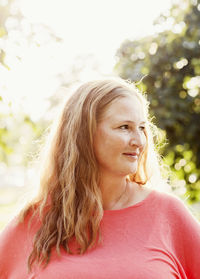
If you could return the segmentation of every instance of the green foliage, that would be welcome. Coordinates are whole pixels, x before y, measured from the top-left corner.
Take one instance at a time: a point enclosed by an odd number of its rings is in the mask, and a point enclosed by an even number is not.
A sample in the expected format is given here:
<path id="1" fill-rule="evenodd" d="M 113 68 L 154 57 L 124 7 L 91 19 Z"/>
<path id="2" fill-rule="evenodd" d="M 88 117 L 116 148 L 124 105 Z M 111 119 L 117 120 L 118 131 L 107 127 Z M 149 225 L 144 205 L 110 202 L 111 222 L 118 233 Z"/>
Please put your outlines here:
<path id="1" fill-rule="evenodd" d="M 8 4 L 7 5 L 3 5 L 3 7 L 0 3 L 0 38 L 5 37 L 7 35 L 7 31 L 5 25 L 6 19 L 8 18 L 9 14 L 10 4 L 11 6 L 12 0 L 8 0 Z M 1 48 L 0 49 L 0 65 L 1 63 L 4 67 L 8 68 L 9 67 L 5 64 L 4 60 L 6 55 L 5 53 L 5 50 Z"/>
<path id="2" fill-rule="evenodd" d="M 12 104 L 8 104 L 0 100 L 0 162 L 2 161 L 8 165 L 15 164 L 12 159 L 17 160 L 17 164 L 21 164 L 21 166 L 26 166 L 29 162 L 33 153 L 36 153 L 39 144 L 39 140 L 47 124 L 46 122 L 40 120 L 40 121 L 35 122 L 28 116 L 21 113 L 15 113 L 13 110 Z"/>
<path id="3" fill-rule="evenodd" d="M 24 123 L 30 126 L 32 129 L 34 133 L 35 137 L 39 137 L 41 136 L 43 131 L 43 126 L 42 128 L 41 123 L 36 123 L 33 121 L 32 121 L 30 117 L 26 115 L 25 117 L 24 115 Z"/>
<path id="4" fill-rule="evenodd" d="M 160 129 L 166 131 L 169 143 L 163 150 L 165 161 L 171 168 L 174 174 L 173 182 L 174 188 L 177 181 L 182 181 L 182 185 L 185 186 L 191 202 L 200 200 L 200 140 L 199 142 L 200 129 L 200 60 L 199 56 L 200 52 L 200 20 L 200 1 L 193 1 L 185 0 L 173 5 L 169 12 L 162 15 L 154 22 L 159 28 L 171 22 L 170 28 L 152 36 L 146 37 L 136 41 L 125 41 L 117 53 L 118 61 L 115 67 L 116 72 L 123 78 L 138 81 L 147 74 L 138 87 L 143 91 L 147 91 L 147 95 L 151 104 L 150 109 L 150 113 L 156 117 L 156 123 Z"/>
<path id="5" fill-rule="evenodd" d="M 1 113 L 1 108 L 5 107 L 4 106 L 3 99 L 0 95 L 0 161 L 3 161 L 7 162 L 7 156 L 8 156 L 13 152 L 13 148 L 8 144 L 8 139 L 10 135 L 10 132 L 5 122 L 5 118 L 5 113 Z M 9 116 L 7 115 L 6 115 L 7 118 Z"/>
<path id="6" fill-rule="evenodd" d="M 38 146 L 35 142 L 32 144 L 33 141 L 38 141 L 43 131 L 46 127 L 47 123 L 43 123 L 46 121 L 41 120 L 34 122 L 29 115 L 24 115 L 23 108 L 22 111 L 12 110 L 15 107 L 21 102 L 14 104 L 12 99 L 10 104 L 3 100 L 1 96 L 6 96 L 7 84 L 1 86 L 0 99 L 0 160 L 7 164 L 28 165 L 29 153 L 31 152 L 35 153 Z M 36 39 L 34 38 L 38 36 L 37 31 L 38 28 L 34 28 L 34 24 L 30 24 L 32 30 L 29 35 L 25 34 L 23 22 L 24 17 L 20 10 L 19 6 L 15 0 L 9 0 L 5 1 L 0 1 L 0 37 L 3 43 L 1 44 L 0 51 L 0 65 L 5 72 L 9 73 L 11 65 L 7 65 L 11 59 L 22 61 L 24 57 L 24 49 L 20 47 L 26 43 L 21 44 L 21 42 L 26 42 L 28 46 L 38 44 Z M 58 41 L 60 40 L 49 27 L 41 24 L 41 28 L 46 32 L 48 40 L 44 40 L 44 45 L 52 41 Z M 9 22 L 14 22 L 17 24 L 9 24 Z M 7 45 L 14 47 L 6 48 Z M 20 36 L 13 36 L 17 33 Z M 15 94 L 14 89 L 12 94 Z"/>

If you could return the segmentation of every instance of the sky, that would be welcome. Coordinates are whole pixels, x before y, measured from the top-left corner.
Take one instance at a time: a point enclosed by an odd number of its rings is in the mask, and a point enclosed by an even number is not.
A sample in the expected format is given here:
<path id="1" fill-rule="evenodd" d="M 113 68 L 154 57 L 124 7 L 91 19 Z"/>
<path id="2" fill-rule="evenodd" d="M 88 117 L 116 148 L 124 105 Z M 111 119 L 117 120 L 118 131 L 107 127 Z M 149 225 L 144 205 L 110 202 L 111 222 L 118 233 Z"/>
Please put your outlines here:
<path id="1" fill-rule="evenodd" d="M 2 93 L 4 89 L 4 97 L 12 101 L 17 110 L 21 110 L 23 106 L 24 112 L 29 114 L 33 120 L 37 121 L 43 114 L 48 106 L 47 98 L 55 93 L 60 84 L 57 75 L 63 72 L 65 75 L 70 77 L 70 72 L 73 66 L 78 67 L 81 60 L 76 57 L 85 57 L 86 61 L 80 75 L 80 79 L 84 81 L 94 78 L 96 74 L 94 68 L 95 63 L 100 72 L 104 74 L 112 74 L 112 70 L 116 60 L 115 55 L 117 50 L 125 39 L 137 39 L 154 33 L 153 21 L 158 17 L 161 12 L 166 12 L 172 4 L 172 0 L 139 0 L 74 0 L 18 0 L 17 4 L 24 17 L 23 24 L 23 33 L 28 36 L 31 31 L 31 24 L 35 24 L 37 44 L 28 45 L 21 37 L 19 32 L 9 32 L 10 39 L 6 46 L 6 50 L 10 50 L 6 58 L 6 62 L 11 70 L 0 69 L 0 73 L 5 83 L 0 88 Z M 58 44 L 46 38 L 46 34 L 38 24 L 43 24 L 51 28 L 54 34 L 62 40 Z M 20 54 L 20 61 L 14 57 L 15 53 L 15 47 Z M 19 35 L 19 43 L 16 47 L 12 42 Z M 8 20 L 7 25 L 8 29 L 14 23 Z M 47 44 L 43 43 L 47 40 Z"/>

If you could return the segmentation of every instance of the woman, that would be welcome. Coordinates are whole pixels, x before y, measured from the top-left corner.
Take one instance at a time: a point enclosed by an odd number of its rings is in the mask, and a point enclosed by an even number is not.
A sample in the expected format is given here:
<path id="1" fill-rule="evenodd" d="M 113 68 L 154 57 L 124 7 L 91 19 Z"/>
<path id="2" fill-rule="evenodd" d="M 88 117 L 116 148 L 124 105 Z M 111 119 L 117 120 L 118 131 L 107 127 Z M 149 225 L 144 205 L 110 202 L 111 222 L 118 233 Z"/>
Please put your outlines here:
<path id="1" fill-rule="evenodd" d="M 40 191 L 37 198 L 23 210 L 19 218 L 11 223 L 1 236 L 0 249 L 0 279 L 63 278 L 74 279 L 99 278 L 141 278 L 167 279 L 171 278 L 194 279 L 200 278 L 199 256 L 200 240 L 200 225 L 189 213 L 182 203 L 176 198 L 152 189 L 149 185 L 158 186 L 153 183 L 162 183 L 158 158 L 154 149 L 146 99 L 134 86 L 119 79 L 91 81 L 82 85 L 69 99 L 65 104 L 60 117 L 53 131 L 46 160 L 43 164 Z"/>

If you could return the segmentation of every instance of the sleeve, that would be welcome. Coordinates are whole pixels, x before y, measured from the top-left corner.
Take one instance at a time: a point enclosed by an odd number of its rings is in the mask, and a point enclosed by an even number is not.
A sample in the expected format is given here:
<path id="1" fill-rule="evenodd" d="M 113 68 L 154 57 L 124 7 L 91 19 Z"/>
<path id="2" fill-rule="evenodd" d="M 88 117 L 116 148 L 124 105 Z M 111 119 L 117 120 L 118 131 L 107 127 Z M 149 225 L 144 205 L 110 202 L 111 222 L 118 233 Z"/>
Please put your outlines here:
<path id="1" fill-rule="evenodd" d="M 22 279 L 27 278 L 28 267 L 27 266 L 27 260 L 31 250 L 31 240 L 29 236 L 28 230 L 28 226 L 27 222 L 19 223 L 17 218 L 16 218 L 10 222 L 0 235 L 0 278 L 3 279 L 13 278 L 18 278 Z"/>
<path id="2" fill-rule="evenodd" d="M 9 274 L 10 270 L 14 267 L 11 265 L 13 265 L 15 250 L 16 235 L 15 232 L 15 220 L 13 220 L 3 231 L 0 235 L 0 277 L 1 279 L 5 279 L 9 278 Z"/>
<path id="3" fill-rule="evenodd" d="M 176 200 L 169 206 L 169 211 L 171 214 L 170 218 L 173 224 L 173 231 L 174 245 L 177 257 L 180 261 L 185 273 L 189 279 L 200 279 L 200 224 L 195 217 L 191 214 L 190 210 L 186 207 L 182 201 L 177 198 L 173 198 Z"/>

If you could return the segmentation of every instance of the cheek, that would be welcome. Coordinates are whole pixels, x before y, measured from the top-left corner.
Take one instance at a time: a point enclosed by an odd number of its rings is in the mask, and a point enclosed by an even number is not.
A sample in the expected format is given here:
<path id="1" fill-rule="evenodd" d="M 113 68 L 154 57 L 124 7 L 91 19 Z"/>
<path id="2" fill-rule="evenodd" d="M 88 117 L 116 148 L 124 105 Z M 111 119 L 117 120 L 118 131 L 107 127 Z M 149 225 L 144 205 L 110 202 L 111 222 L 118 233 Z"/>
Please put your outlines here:
<path id="1" fill-rule="evenodd" d="M 95 137 L 94 148 L 95 154 L 98 160 L 100 157 L 104 157 L 104 159 L 109 156 L 113 156 L 113 158 L 117 154 L 119 155 L 124 149 L 127 143 L 126 142 L 125 138 L 121 136 L 116 133 L 111 131 L 107 132 L 108 131 L 99 131 L 97 135 Z"/>

